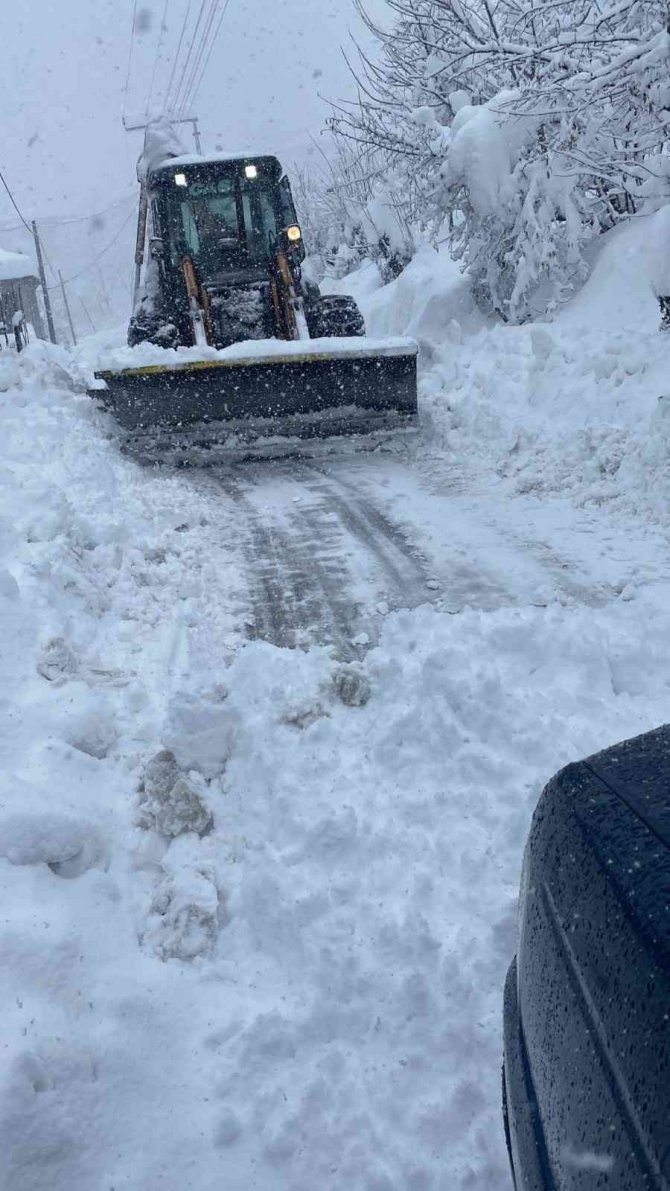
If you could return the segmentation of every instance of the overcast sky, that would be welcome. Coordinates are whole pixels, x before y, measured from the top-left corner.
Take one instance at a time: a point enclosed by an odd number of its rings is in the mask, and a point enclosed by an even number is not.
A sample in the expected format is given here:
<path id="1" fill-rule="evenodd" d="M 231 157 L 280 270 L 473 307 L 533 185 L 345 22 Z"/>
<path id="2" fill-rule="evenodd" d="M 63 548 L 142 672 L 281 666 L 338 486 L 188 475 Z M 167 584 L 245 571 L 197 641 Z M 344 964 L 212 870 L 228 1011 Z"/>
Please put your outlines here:
<path id="1" fill-rule="evenodd" d="M 125 134 L 121 122 L 122 112 L 144 111 L 160 38 L 163 44 L 154 79 L 154 99 L 161 103 L 189 0 L 141 0 L 137 0 L 141 31 L 135 35 L 127 97 L 126 88 L 134 0 L 32 0 L 18 4 L 0 3 L 0 72 L 3 100 L 0 140 L 0 165 L 27 216 L 82 215 L 105 207 L 134 188 L 134 163 L 140 148 L 139 134 Z M 329 110 L 319 95 L 338 96 L 352 91 L 351 82 L 340 50 L 352 31 L 365 36 L 351 0 L 231 0 L 197 103 L 205 148 L 256 148 L 275 151 L 287 162 L 303 157 L 310 149 L 309 134 L 318 135 Z M 5 193 L 0 194 L 0 220 L 5 221 L 14 215 Z M 369 7 L 377 16 L 385 13 L 385 0 L 371 0 Z M 191 24 L 202 0 L 191 0 Z"/>
<path id="2" fill-rule="evenodd" d="M 79 335 L 125 321 L 131 305 L 137 190 L 135 163 L 142 146 L 142 134 L 124 132 L 121 115 L 143 114 L 154 78 L 152 107 L 161 109 L 186 13 L 189 17 L 183 44 L 187 47 L 203 0 L 4 0 L 0 0 L 0 87 L 4 96 L 0 132 L 0 166 L 25 217 L 39 222 L 59 341 L 68 336 L 57 271 L 63 270 Z M 196 103 L 205 149 L 274 151 L 288 168 L 315 152 L 310 136 L 318 138 L 330 110 L 322 96 L 339 97 L 355 91 L 340 47 L 351 46 L 350 32 L 369 47 L 372 41 L 356 12 L 353 0 L 231 0 Z M 32 253 L 32 237 L 24 230 L 0 184 L 0 248 Z M 386 0 L 366 0 L 370 12 L 378 18 L 388 15 Z M 184 129 L 186 147 L 192 149 L 190 130 Z M 130 49 L 134 9 L 137 28 Z M 214 0 L 205 0 L 206 13 Z"/>

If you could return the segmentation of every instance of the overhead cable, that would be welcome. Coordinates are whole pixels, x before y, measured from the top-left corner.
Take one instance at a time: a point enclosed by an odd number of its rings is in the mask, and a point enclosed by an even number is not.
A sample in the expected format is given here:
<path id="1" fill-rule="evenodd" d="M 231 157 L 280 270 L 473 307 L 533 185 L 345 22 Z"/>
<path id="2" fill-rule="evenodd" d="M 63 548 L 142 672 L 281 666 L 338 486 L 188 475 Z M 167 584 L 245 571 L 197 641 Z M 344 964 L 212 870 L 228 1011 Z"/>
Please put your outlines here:
<path id="1" fill-rule="evenodd" d="M 230 0 L 224 0 L 224 5 L 213 37 L 205 60 L 197 82 L 190 98 L 190 102 L 193 103 L 198 95 L 200 87 L 206 74 L 211 56 L 219 35 L 223 21 L 230 4 Z"/>
<path id="2" fill-rule="evenodd" d="M 132 210 L 125 219 L 111 240 L 94 259 L 72 276 L 64 279 L 67 284 L 74 281 L 92 269 L 118 240 L 121 234 L 135 213 Z M 47 287 L 53 289 L 60 288 L 57 286 Z"/>
<path id="3" fill-rule="evenodd" d="M 123 204 L 130 201 L 136 202 L 136 194 L 134 190 L 133 192 L 119 198 L 102 210 L 78 217 L 70 217 L 66 218 L 54 217 L 47 217 L 39 222 L 42 224 L 54 227 L 68 226 L 88 222 L 94 219 L 101 218 Z"/>
<path id="4" fill-rule="evenodd" d="M 13 206 L 19 217 L 23 225 L 32 236 L 32 229 L 27 222 L 24 217 L 15 200 L 7 182 L 6 181 L 4 175 L 0 171 L 0 178 Z"/>
<path id="5" fill-rule="evenodd" d="M 194 29 L 178 84 L 175 93 L 175 112 L 180 102 L 180 96 L 192 56 L 194 47 L 199 31 L 206 5 L 207 0 L 201 0 L 200 8 L 197 20 Z"/>
<path id="6" fill-rule="evenodd" d="M 163 106 L 165 112 L 169 112 L 169 102 L 178 63 L 191 10 L 192 0 L 188 0 L 180 35 L 175 56 L 173 61 L 172 68 L 169 80 L 164 96 Z"/>
<path id="7" fill-rule="evenodd" d="M 134 191 L 117 199 L 104 209 L 77 217 L 42 216 L 37 218 L 38 226 L 53 229 L 85 223 L 97 218 L 101 218 L 125 203 L 131 201 L 136 202 L 136 196 Z M 0 221 L 0 232 L 8 232 L 19 230 L 23 225 L 32 235 L 32 230 L 24 221 L 20 224 L 10 224 Z"/>
<path id="8" fill-rule="evenodd" d="M 50 271 L 54 279 L 58 276 L 52 264 L 45 248 L 43 239 L 40 236 L 41 249 Z M 57 286 L 49 288 L 57 288 Z"/>
<path id="9" fill-rule="evenodd" d="M 220 0 L 211 0 L 211 6 L 205 23 L 196 54 L 194 58 L 188 81 L 184 93 L 180 110 L 185 111 L 191 98 L 194 81 L 199 70 L 203 57 L 209 43 L 209 39 L 215 16 L 218 10 Z"/>
<path id="10" fill-rule="evenodd" d="M 167 15 L 169 4 L 169 0 L 165 0 L 156 52 L 153 67 L 145 112 L 149 115 L 155 80 L 165 33 Z"/>

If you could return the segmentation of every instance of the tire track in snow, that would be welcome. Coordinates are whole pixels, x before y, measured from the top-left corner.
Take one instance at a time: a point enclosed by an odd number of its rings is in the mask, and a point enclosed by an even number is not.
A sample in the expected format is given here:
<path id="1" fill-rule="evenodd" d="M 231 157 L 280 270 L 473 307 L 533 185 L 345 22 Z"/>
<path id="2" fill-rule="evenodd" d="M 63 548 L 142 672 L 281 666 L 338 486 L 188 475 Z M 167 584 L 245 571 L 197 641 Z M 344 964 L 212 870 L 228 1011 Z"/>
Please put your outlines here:
<path id="1" fill-rule="evenodd" d="M 514 541 L 529 555 L 537 560 L 548 572 L 560 593 L 579 604 L 596 608 L 603 607 L 620 596 L 622 590 L 611 584 L 590 580 L 589 576 L 577 571 L 575 563 L 568 560 L 547 543 L 514 533 Z"/>
<path id="2" fill-rule="evenodd" d="M 399 601 L 395 606 L 411 607 L 426 602 L 426 585 L 430 578 L 428 564 L 417 548 L 407 541 L 399 528 L 395 526 L 367 499 L 361 499 L 361 494 L 340 479 L 308 465 L 303 465 L 303 472 L 310 492 L 317 492 L 327 506 L 336 510 L 341 523 L 353 537 L 357 539 L 376 560 L 389 582 L 395 589 Z"/>
<path id="3" fill-rule="evenodd" d="M 341 493 L 339 499 L 349 505 L 354 501 L 365 519 L 370 522 L 370 528 L 377 543 L 381 542 L 400 554 L 415 578 L 420 571 L 424 593 L 422 598 L 409 602 L 405 606 L 411 607 L 426 602 L 425 588 L 437 586 L 445 608 L 456 613 L 466 607 L 484 610 L 491 610 L 510 605 L 520 602 L 497 575 L 481 562 L 465 561 L 454 547 L 456 543 L 446 543 L 436 559 L 431 564 L 427 551 L 409 536 L 410 531 L 416 534 L 421 532 L 418 525 L 404 528 L 390 520 L 377 505 L 372 503 L 366 488 L 373 473 L 369 469 L 355 477 L 343 478 L 338 467 L 327 465 L 318 469 L 325 486 Z M 448 510 L 442 499 L 441 503 L 444 513 Z M 439 572 L 441 576 L 438 584 L 435 577 Z"/>
<path id="4" fill-rule="evenodd" d="M 242 517 L 240 531 L 251 600 L 251 615 L 246 625 L 250 639 L 263 639 L 279 646 L 294 648 L 314 642 L 335 645 L 340 656 L 346 659 L 356 657 L 361 652 L 352 645 L 352 638 L 364 631 L 358 604 L 347 596 L 349 577 L 346 567 L 336 552 L 330 551 L 328 535 L 315 540 L 313 528 L 306 519 L 283 501 L 275 507 L 263 505 L 259 508 L 253 497 L 262 498 L 263 485 L 243 483 L 230 473 L 221 473 L 215 478 L 234 502 Z"/>
<path id="5" fill-rule="evenodd" d="M 342 659 L 358 657 L 367 643 L 377 639 L 381 608 L 413 607 L 429 601 L 428 571 L 423 557 L 368 499 L 335 482 L 301 459 L 261 466 L 246 466 L 243 472 L 221 471 L 211 477 L 224 490 L 241 514 L 240 532 L 246 565 L 252 606 L 248 635 L 293 648 L 313 642 L 335 645 Z"/>
<path id="6" fill-rule="evenodd" d="M 435 484 L 432 477 L 412 469 L 405 473 L 394 473 L 403 479 L 409 474 L 418 481 L 426 512 L 434 513 L 436 500 L 449 518 L 447 536 L 440 535 L 438 549 L 433 528 L 431 553 L 436 554 L 445 603 L 456 611 L 466 606 L 487 610 L 517 604 L 543 605 L 553 600 L 600 608 L 618 598 L 625 583 L 611 583 L 590 575 L 583 562 L 567 557 L 559 547 L 540 536 L 534 536 L 522 518 L 514 517 L 518 503 L 506 499 L 499 508 L 488 500 L 484 508 L 475 483 L 470 495 L 460 472 L 455 482 Z M 374 475 L 370 469 L 360 469 L 358 475 L 349 472 L 342 476 L 338 463 L 327 462 L 323 467 L 330 481 L 352 493 L 366 488 Z M 414 534 L 422 535 L 421 519 L 416 517 L 401 530 L 402 521 L 392 527 L 418 554 L 421 549 L 411 540 Z M 389 505 L 388 493 L 393 491 L 393 482 L 384 484 L 382 469 L 380 494 L 383 504 Z M 480 545 L 469 562 L 462 557 L 470 542 Z M 482 553 L 482 548 L 498 561 L 492 571 Z"/>

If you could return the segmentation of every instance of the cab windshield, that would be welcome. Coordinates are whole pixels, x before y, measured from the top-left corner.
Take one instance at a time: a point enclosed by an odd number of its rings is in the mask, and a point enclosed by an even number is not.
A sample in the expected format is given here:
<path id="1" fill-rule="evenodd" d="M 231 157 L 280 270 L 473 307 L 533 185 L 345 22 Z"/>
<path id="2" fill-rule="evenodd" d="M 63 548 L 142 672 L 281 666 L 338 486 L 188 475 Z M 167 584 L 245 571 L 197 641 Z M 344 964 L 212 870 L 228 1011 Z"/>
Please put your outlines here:
<path id="1" fill-rule="evenodd" d="M 276 186 L 270 181 L 260 178 L 249 180 L 232 174 L 215 179 L 190 178 L 186 186 L 175 185 L 170 194 L 170 248 L 173 264 L 179 264 L 184 255 L 192 256 L 204 274 L 209 275 L 268 262 L 272 252 L 271 246 L 277 234 Z"/>

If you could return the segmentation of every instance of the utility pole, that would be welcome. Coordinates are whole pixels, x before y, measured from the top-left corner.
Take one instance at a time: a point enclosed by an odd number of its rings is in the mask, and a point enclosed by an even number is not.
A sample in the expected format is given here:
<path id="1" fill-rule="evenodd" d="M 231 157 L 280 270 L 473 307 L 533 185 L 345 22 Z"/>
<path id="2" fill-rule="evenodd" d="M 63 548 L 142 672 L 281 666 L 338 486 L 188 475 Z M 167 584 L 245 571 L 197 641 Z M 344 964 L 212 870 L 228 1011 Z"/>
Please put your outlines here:
<path id="1" fill-rule="evenodd" d="M 197 116 L 191 113 L 179 115 L 171 115 L 167 112 L 164 117 L 166 122 L 173 125 L 184 124 L 191 124 L 196 150 L 199 155 L 202 154 L 199 125 Z M 124 116 L 123 119 L 123 124 L 126 131 L 140 130 L 145 129 L 153 121 L 147 117 L 136 119 Z"/>
<path id="2" fill-rule="evenodd" d="M 61 270 L 57 270 L 67 317 L 74 346 L 77 346 L 77 340 L 69 305 L 64 281 Z"/>
<path id="3" fill-rule="evenodd" d="M 53 344 L 57 343 L 52 313 L 49 291 L 46 283 L 46 279 L 42 254 L 41 244 L 36 223 L 33 219 L 32 225 L 39 275 L 42 288 L 50 340 Z"/>
<path id="4" fill-rule="evenodd" d="M 133 312 L 139 300 L 142 269 L 144 261 L 148 211 L 148 197 L 145 184 L 141 182 L 135 254 L 135 266 L 133 288 Z M 191 124 L 197 154 L 202 154 L 198 117 L 192 113 L 188 113 L 180 115 L 166 113 L 163 117 L 166 123 L 173 125 L 184 124 Z M 124 116 L 122 118 L 125 131 L 145 130 L 154 120 L 146 115 L 139 118 Z"/>

